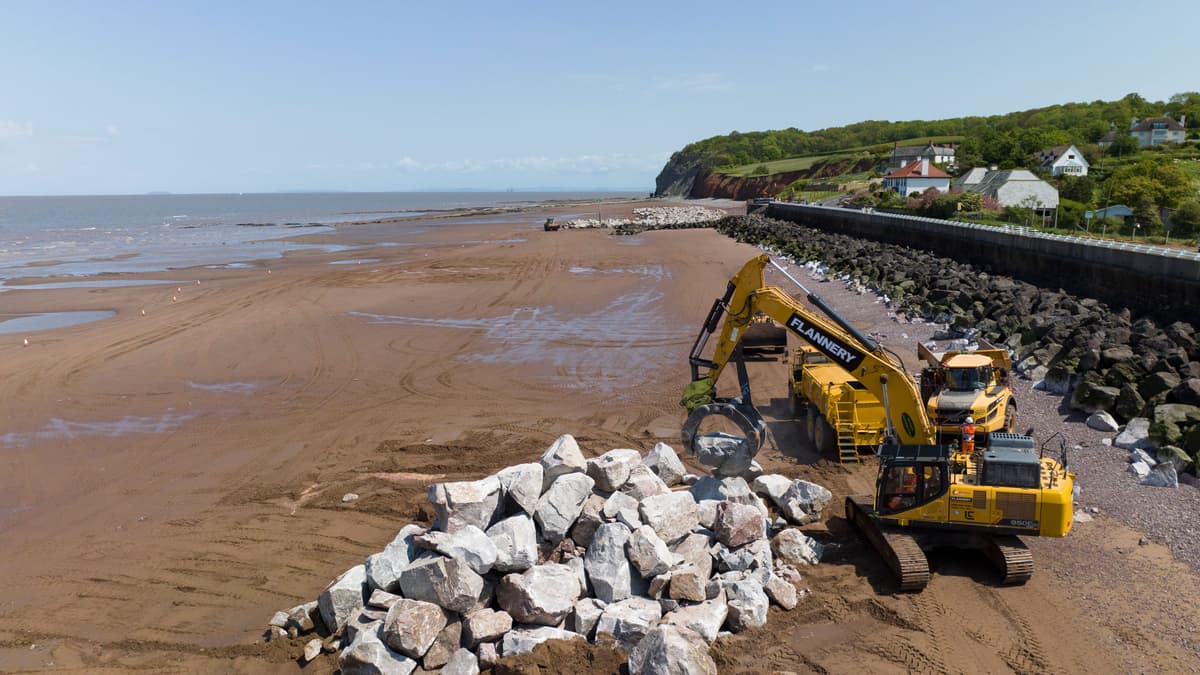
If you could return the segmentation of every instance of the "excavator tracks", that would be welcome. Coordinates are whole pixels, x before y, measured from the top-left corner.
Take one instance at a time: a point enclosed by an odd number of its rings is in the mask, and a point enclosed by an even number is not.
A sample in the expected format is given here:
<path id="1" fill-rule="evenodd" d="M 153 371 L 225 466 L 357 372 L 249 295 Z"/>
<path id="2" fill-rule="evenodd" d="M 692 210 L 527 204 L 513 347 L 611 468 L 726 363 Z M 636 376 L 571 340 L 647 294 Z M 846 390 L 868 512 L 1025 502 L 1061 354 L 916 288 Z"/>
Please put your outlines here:
<path id="1" fill-rule="evenodd" d="M 846 513 L 855 525 L 877 551 L 887 562 L 897 580 L 902 591 L 919 591 L 927 585 L 930 577 L 928 561 L 916 539 L 907 533 L 881 530 L 875 520 L 868 515 L 874 509 L 870 497 L 851 496 L 846 499 Z"/>
<path id="2" fill-rule="evenodd" d="M 1032 554 L 1023 542 L 1017 536 L 993 536 L 984 552 L 1002 574 L 1002 583 L 1006 585 L 1016 585 L 1025 583 L 1033 574 L 1033 561 Z"/>

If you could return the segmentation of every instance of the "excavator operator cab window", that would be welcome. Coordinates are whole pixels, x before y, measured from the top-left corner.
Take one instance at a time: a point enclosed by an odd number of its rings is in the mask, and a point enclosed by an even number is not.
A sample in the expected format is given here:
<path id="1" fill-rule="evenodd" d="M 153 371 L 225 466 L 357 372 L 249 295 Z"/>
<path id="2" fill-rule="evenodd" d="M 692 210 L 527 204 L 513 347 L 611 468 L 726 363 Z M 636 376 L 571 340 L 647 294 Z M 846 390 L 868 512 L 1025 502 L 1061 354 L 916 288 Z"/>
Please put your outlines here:
<path id="1" fill-rule="evenodd" d="M 879 493 L 880 498 L 879 509 L 882 513 L 894 513 L 911 509 L 934 499 L 942 494 L 946 487 L 946 468 L 944 463 L 895 465 L 887 468 L 882 476 Z"/>

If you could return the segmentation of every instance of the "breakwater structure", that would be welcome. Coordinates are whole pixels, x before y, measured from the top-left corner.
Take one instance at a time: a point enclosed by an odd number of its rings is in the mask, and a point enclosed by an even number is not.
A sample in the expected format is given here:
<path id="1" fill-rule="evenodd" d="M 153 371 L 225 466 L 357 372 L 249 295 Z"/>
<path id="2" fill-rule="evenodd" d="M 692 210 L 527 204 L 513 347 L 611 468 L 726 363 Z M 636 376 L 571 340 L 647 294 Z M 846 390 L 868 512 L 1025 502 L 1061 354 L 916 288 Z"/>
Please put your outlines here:
<path id="1" fill-rule="evenodd" d="M 1160 316 L 1184 317 L 1200 311 L 1200 253 L 1178 249 L 1046 233 L 1022 227 L 998 227 L 873 211 L 781 202 L 773 202 L 764 210 L 766 216 L 822 230 L 860 238 L 918 248 L 974 265 L 985 271 L 1011 276 L 1044 287 L 1056 287 L 1084 296 L 1097 298 L 1118 306 L 1127 306 Z"/>

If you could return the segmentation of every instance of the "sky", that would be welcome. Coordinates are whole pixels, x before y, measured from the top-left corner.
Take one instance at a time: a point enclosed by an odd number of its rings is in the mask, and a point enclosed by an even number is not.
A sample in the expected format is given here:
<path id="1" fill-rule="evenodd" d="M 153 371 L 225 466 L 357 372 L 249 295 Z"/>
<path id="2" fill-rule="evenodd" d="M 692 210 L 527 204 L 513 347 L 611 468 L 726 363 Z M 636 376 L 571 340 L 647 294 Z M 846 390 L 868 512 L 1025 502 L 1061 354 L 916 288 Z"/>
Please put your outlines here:
<path id="1" fill-rule="evenodd" d="M 268 192 L 281 190 L 606 189 L 653 190 L 655 177 L 670 156 L 687 143 L 720 134 L 792 127 L 812 130 L 870 119 L 896 120 L 996 114 L 1072 101 L 1113 100 L 1135 91 L 1151 101 L 1198 88 L 1196 41 L 1200 2 L 1165 0 L 1146 5 L 1124 2 L 799 2 L 336 2 L 268 1 L 76 2 L 0 0 L 0 195 Z"/>

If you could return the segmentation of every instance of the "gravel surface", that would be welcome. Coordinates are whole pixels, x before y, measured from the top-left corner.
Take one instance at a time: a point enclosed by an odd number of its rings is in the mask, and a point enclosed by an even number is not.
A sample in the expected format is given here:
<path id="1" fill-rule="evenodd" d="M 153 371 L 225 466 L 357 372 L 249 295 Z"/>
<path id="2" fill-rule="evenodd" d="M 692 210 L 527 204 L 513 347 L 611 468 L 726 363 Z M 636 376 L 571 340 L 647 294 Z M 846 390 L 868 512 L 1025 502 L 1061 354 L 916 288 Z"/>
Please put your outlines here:
<path id="1" fill-rule="evenodd" d="M 1141 485 L 1136 477 L 1126 472 L 1128 451 L 1104 445 L 1102 440 L 1115 438 L 1117 434 L 1097 431 L 1086 426 L 1084 413 L 1068 408 L 1068 398 L 1032 389 L 1034 382 L 1016 377 L 1013 383 L 1018 408 L 1017 431 L 1023 432 L 1033 427 L 1036 443 L 1044 443 L 1057 431 L 1067 439 L 1069 470 L 1076 474 L 1079 491 L 1074 507 L 1094 513 L 1104 513 L 1145 534 L 1150 540 L 1166 545 L 1175 557 L 1197 573 L 1200 569 L 1200 490 L 1182 483 L 1176 488 L 1161 488 Z M 870 290 L 849 280 L 828 280 L 812 265 L 797 271 L 797 265 L 787 265 L 791 273 L 859 328 L 868 331 L 900 356 L 909 372 L 915 374 L 920 368 L 916 353 L 916 342 L 930 343 L 935 332 L 945 326 L 896 315 Z M 791 290 L 792 284 L 775 273 L 767 282 Z M 1046 452 L 1059 453 L 1058 439 L 1047 444 Z M 935 342 L 940 352 L 947 343 Z M 816 282 L 810 286 L 805 279 Z"/>

